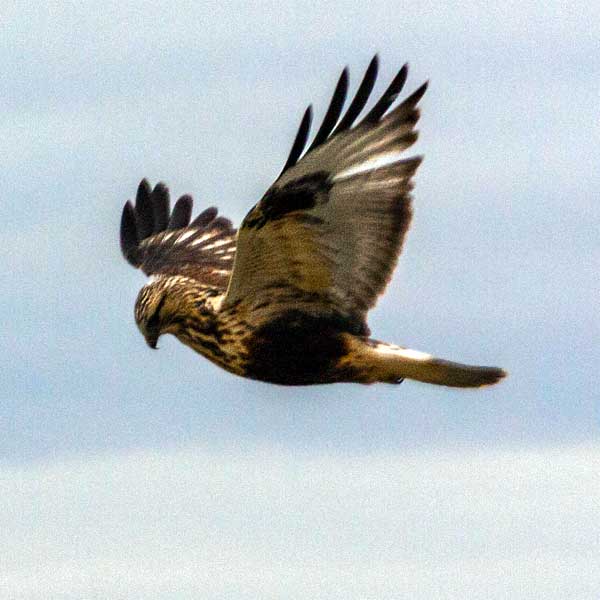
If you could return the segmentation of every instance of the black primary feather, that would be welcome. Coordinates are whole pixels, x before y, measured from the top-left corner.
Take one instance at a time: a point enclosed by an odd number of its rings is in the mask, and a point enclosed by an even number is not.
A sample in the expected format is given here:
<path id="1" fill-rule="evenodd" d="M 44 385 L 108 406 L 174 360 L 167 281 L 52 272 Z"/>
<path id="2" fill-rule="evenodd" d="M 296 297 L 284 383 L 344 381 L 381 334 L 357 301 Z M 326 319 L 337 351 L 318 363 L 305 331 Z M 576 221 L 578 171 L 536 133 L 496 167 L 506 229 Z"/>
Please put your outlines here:
<path id="1" fill-rule="evenodd" d="M 346 98 L 348 87 L 348 69 L 344 68 L 336 86 L 334 93 L 320 128 L 317 133 L 310 147 L 308 148 L 307 153 L 320 145 L 326 140 L 338 121 Z"/>
<path id="2" fill-rule="evenodd" d="M 372 91 L 377 77 L 378 69 L 378 57 L 376 54 L 371 61 L 360 85 L 350 105 L 345 114 L 331 135 L 334 136 L 350 128 L 366 104 Z"/>
<path id="3" fill-rule="evenodd" d="M 130 201 L 127 201 L 124 207 L 121 220 L 120 233 L 120 246 L 123 254 L 128 262 L 135 266 L 139 266 L 137 259 L 137 248 L 139 243 L 135 211 Z"/>
<path id="4" fill-rule="evenodd" d="M 223 284 L 224 272 L 230 268 L 234 257 L 235 241 L 235 232 L 229 219 L 219 216 L 216 208 L 212 207 L 205 209 L 190 223 L 194 199 L 188 195 L 181 196 L 173 206 L 173 211 L 169 211 L 169 190 L 163 183 L 158 183 L 153 190 L 145 179 L 138 186 L 135 208 L 129 200 L 124 206 L 121 220 L 120 241 L 122 253 L 132 266 L 142 269 L 146 274 L 161 273 L 182 273 L 202 276 L 208 283 Z M 222 253 L 215 255 L 212 248 L 216 248 Z M 198 240 L 206 234 L 206 240 Z M 212 270 L 221 270 L 217 275 Z M 216 247 L 214 242 L 222 242 Z"/>
<path id="5" fill-rule="evenodd" d="M 232 222 L 228 219 L 226 217 L 218 216 L 211 224 L 211 228 L 219 228 L 224 230 L 224 231 L 228 230 L 232 228 Z"/>
<path id="6" fill-rule="evenodd" d="M 280 177 L 289 168 L 296 164 L 304 149 L 308 138 L 312 117 L 312 107 L 309 105 L 304 114 L 289 155 L 287 160 L 280 174 Z"/>
<path id="7" fill-rule="evenodd" d="M 408 65 L 405 64 L 394 78 L 380 99 L 364 118 L 361 123 L 376 123 L 385 113 L 397 98 L 403 87 L 406 81 L 408 70 Z"/>
<path id="8" fill-rule="evenodd" d="M 366 105 L 374 87 L 378 73 L 379 61 L 376 54 L 369 64 L 357 91 L 350 105 L 340 121 L 340 117 L 346 99 L 348 88 L 348 72 L 347 67 L 342 71 L 323 121 L 312 142 L 304 154 L 307 155 L 326 141 L 341 133 L 350 129 Z M 396 75 L 381 97 L 357 126 L 375 124 L 382 118 L 401 92 L 406 81 L 409 66 L 405 64 Z M 312 117 L 312 109 L 310 105 L 305 112 L 287 160 L 281 172 L 279 177 L 296 164 L 302 156 L 309 136 Z M 409 98 L 418 95 L 416 102 L 425 91 L 422 87 Z"/>
<path id="9" fill-rule="evenodd" d="M 218 213 L 217 207 L 209 207 L 202 212 L 191 222 L 190 226 L 193 227 L 203 228 L 204 227 L 214 220 Z"/>
<path id="10" fill-rule="evenodd" d="M 138 235 L 140 241 L 153 233 L 154 227 L 154 212 L 150 198 L 151 192 L 151 186 L 147 180 L 143 179 L 139 184 L 136 196 L 135 211 Z"/>
<path id="11" fill-rule="evenodd" d="M 171 216 L 168 223 L 168 228 L 169 230 L 182 228 L 188 226 L 191 217 L 193 201 L 191 196 L 187 195 L 183 195 L 178 199 L 173 208 Z"/>
<path id="12" fill-rule="evenodd" d="M 425 93 L 428 87 L 428 80 L 416 90 L 402 102 L 401 106 L 408 107 L 414 107 L 418 103 Z"/>
<path id="13" fill-rule="evenodd" d="M 150 196 L 153 209 L 154 221 L 153 233 L 157 233 L 166 229 L 168 225 L 170 209 L 170 201 L 168 187 L 160 181 L 154 188 Z"/>

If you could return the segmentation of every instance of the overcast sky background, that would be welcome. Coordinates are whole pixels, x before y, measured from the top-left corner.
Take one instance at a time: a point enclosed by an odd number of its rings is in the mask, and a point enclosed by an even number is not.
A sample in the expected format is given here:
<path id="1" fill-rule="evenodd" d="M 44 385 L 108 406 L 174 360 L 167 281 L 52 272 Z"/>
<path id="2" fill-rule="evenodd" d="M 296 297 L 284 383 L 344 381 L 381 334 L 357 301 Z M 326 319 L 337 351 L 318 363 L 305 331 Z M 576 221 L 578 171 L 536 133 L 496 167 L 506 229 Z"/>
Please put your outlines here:
<path id="1" fill-rule="evenodd" d="M 600 190 L 600 4 L 511 2 L 492 8 L 466 3 L 285 3 L 105 2 L 4 3 L 0 11 L 1 116 L 0 120 L 1 240 L 5 276 L 0 281 L 4 319 L 0 341 L 0 547 L 0 582 L 13 598 L 359 598 L 598 598 L 600 537 L 599 335 Z M 147 348 L 133 321 L 133 303 L 144 278 L 121 258 L 118 242 L 120 211 L 142 177 L 166 181 L 174 194 L 193 193 L 197 209 L 215 204 L 238 224 L 283 166 L 304 108 L 310 102 L 322 116 L 342 67 L 348 65 L 355 86 L 375 51 L 381 57 L 379 92 L 406 60 L 410 65 L 407 94 L 429 78 L 417 148 L 426 158 L 416 178 L 414 222 L 394 279 L 370 319 L 373 336 L 451 359 L 505 367 L 511 376 L 499 386 L 481 391 L 457 391 L 408 382 L 398 387 L 343 385 L 288 389 L 234 378 L 171 339 L 163 338 L 158 353 Z"/>

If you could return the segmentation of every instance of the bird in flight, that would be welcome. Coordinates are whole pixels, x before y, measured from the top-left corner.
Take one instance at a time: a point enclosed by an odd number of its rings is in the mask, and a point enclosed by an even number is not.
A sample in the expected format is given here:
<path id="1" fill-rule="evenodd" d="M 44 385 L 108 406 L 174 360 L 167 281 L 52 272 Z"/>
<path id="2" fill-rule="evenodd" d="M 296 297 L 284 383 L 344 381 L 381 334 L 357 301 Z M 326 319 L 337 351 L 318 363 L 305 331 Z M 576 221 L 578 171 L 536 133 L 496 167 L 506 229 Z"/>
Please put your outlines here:
<path id="1" fill-rule="evenodd" d="M 145 179 L 139 185 L 134 206 L 129 200 L 123 208 L 120 236 L 121 250 L 129 263 L 151 277 L 140 291 L 135 306 L 135 320 L 149 347 L 156 348 L 158 336 L 169 333 L 227 371 L 247 378 L 285 385 L 301 385 L 343 382 L 372 383 L 399 383 L 406 378 L 434 384 L 459 387 L 477 387 L 498 382 L 506 373 L 499 368 L 467 365 L 436 358 L 428 354 L 371 339 L 366 317 L 392 276 L 411 218 L 411 181 L 423 157 L 403 157 L 403 153 L 417 140 L 418 103 L 426 90 L 427 82 L 397 104 L 409 70 L 404 64 L 380 98 L 355 125 L 367 103 L 377 77 L 378 59 L 375 55 L 347 109 L 343 112 L 349 81 L 347 68 L 343 70 L 321 125 L 306 149 L 313 112 L 310 105 L 304 115 L 282 173 L 245 217 L 238 231 L 211 206 L 192 219 L 192 198 L 184 194 L 170 210 L 169 190 L 160 182 L 153 189 Z"/>

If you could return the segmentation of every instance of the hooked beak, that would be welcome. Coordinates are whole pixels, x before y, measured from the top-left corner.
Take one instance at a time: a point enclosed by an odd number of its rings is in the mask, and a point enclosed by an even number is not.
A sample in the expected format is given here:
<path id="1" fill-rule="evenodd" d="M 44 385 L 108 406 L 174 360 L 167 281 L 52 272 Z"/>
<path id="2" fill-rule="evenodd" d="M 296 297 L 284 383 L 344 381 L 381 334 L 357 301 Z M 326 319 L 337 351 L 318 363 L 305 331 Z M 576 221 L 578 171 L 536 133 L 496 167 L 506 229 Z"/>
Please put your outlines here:
<path id="1" fill-rule="evenodd" d="M 156 334 L 152 333 L 153 334 L 148 334 L 145 338 L 146 342 L 149 347 L 153 349 L 157 349 L 157 343 L 159 335 L 160 334 Z"/>

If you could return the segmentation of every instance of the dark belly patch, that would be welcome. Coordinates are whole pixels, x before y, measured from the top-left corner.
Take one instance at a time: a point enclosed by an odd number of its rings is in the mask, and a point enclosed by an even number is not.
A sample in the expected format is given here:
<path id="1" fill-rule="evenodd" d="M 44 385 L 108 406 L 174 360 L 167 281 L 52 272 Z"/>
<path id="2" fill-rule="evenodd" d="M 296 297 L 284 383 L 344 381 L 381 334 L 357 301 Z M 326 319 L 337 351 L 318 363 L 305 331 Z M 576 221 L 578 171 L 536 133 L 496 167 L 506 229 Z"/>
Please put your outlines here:
<path id="1" fill-rule="evenodd" d="M 337 372 L 336 365 L 346 351 L 341 333 L 356 333 L 360 328 L 350 320 L 337 317 L 316 317 L 294 310 L 287 313 L 258 329 L 248 341 L 248 361 L 246 377 L 286 385 L 303 385 L 334 382 L 348 379 L 348 373 Z"/>

